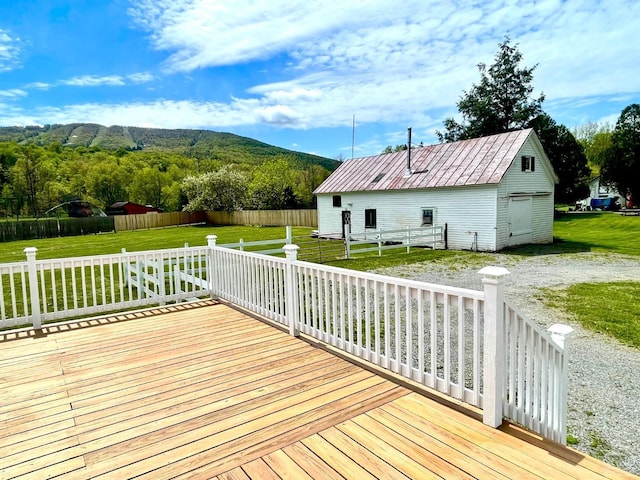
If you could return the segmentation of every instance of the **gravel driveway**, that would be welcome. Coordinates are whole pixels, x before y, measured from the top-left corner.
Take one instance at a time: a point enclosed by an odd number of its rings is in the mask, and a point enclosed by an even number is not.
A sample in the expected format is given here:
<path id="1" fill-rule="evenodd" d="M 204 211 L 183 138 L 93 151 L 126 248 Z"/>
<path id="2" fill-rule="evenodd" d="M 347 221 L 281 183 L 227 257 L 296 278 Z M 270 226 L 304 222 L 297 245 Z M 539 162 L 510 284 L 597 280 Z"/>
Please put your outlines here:
<path id="1" fill-rule="evenodd" d="M 574 448 L 640 476 L 640 349 L 629 348 L 608 337 L 587 331 L 558 311 L 546 307 L 540 299 L 539 289 L 543 287 L 562 288 L 576 283 L 632 280 L 640 282 L 640 257 L 594 253 L 530 256 L 529 257 L 499 254 L 481 254 L 471 260 L 465 255 L 452 259 L 380 269 L 377 273 L 454 286 L 482 290 L 481 276 L 476 273 L 482 266 L 495 265 L 506 267 L 511 273 L 507 281 L 507 293 L 512 302 L 530 318 L 547 327 L 554 323 L 567 323 L 575 329 L 569 344 L 569 400 L 568 433 L 579 440 Z"/>

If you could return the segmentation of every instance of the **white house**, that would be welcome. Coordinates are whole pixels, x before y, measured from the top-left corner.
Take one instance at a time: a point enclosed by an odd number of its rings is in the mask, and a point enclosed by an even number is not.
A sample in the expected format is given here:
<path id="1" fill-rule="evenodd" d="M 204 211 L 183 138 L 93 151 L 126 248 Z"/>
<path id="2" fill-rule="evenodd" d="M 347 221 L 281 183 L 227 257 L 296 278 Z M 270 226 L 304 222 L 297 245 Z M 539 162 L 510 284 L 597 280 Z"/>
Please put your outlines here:
<path id="1" fill-rule="evenodd" d="M 417 147 L 408 150 L 346 161 L 314 191 L 317 196 L 319 235 L 343 233 L 343 222 L 349 223 L 352 233 L 378 229 L 388 230 L 412 227 L 447 225 L 449 248 L 497 251 L 508 246 L 531 243 L 551 243 L 553 239 L 554 187 L 558 180 L 535 132 L 529 129 L 456 142 Z"/>

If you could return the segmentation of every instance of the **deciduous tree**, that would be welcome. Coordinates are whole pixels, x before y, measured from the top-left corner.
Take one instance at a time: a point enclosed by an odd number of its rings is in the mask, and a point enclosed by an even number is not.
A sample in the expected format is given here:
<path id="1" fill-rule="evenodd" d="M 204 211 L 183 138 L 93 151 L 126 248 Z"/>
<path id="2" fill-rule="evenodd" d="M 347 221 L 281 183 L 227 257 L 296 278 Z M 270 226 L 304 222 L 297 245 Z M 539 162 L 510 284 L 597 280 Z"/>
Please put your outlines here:
<path id="1" fill-rule="evenodd" d="M 237 171 L 230 165 L 226 165 L 214 172 L 210 172 L 196 176 L 188 176 L 183 180 L 182 189 L 188 200 L 188 204 L 184 207 L 184 211 L 216 210 L 233 211 L 242 208 L 245 202 L 248 188 L 247 178 L 241 173 Z"/>
<path id="2" fill-rule="evenodd" d="M 634 205 L 638 205 L 640 201 L 640 104 L 631 104 L 624 109 L 616 123 L 611 140 L 611 147 L 607 153 L 605 162 L 602 167 L 603 178 L 615 186 L 619 193 L 632 198 Z"/>
<path id="3" fill-rule="evenodd" d="M 530 126 L 535 130 L 544 148 L 545 152 L 550 159 L 552 163 L 559 182 L 555 189 L 555 202 L 560 203 L 572 203 L 589 195 L 588 182 L 592 173 L 587 164 L 587 159 L 582 146 L 567 127 L 563 125 L 558 125 L 548 114 L 542 114 L 531 122 Z"/>

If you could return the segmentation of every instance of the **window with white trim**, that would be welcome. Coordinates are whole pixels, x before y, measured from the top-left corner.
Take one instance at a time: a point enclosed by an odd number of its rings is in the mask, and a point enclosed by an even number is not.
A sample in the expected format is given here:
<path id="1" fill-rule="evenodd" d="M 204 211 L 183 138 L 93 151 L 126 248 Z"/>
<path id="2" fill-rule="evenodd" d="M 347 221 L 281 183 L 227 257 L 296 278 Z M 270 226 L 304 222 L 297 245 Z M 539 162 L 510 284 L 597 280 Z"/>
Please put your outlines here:
<path id="1" fill-rule="evenodd" d="M 341 207 L 342 205 L 341 199 L 341 195 L 333 195 L 333 207 Z"/>
<path id="2" fill-rule="evenodd" d="M 422 219 L 421 226 L 425 227 L 428 226 L 433 226 L 435 223 L 435 209 L 433 208 L 422 208 Z"/>
<path id="3" fill-rule="evenodd" d="M 521 159 L 521 171 L 526 172 L 534 172 L 535 170 L 535 157 L 531 156 L 522 156 Z"/>

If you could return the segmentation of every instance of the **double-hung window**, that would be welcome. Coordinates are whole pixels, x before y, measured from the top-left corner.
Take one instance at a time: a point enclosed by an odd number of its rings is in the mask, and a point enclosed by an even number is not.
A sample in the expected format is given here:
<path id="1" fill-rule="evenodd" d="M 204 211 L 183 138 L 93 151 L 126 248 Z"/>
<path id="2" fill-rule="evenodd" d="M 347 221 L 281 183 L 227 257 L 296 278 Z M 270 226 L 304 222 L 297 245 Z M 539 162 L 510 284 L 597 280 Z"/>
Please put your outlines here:
<path id="1" fill-rule="evenodd" d="M 365 209 L 365 228 L 377 228 L 377 226 L 376 209 Z"/>

